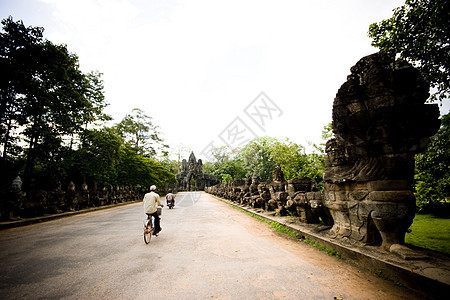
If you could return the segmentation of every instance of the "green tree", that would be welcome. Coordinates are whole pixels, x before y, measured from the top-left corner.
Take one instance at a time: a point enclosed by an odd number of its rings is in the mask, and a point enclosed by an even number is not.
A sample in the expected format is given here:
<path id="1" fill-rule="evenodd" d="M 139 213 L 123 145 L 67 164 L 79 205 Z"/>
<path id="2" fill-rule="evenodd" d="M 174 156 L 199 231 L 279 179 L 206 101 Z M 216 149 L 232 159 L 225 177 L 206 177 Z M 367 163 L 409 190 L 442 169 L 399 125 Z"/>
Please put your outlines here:
<path id="1" fill-rule="evenodd" d="M 92 181 L 107 185 L 119 184 L 119 164 L 123 156 L 123 150 L 124 144 L 123 139 L 111 128 L 105 127 L 100 129 L 87 130 L 83 132 L 81 138 L 82 142 L 78 150 L 74 151 L 70 158 L 67 167 L 69 171 L 70 180 L 75 180 Z"/>
<path id="2" fill-rule="evenodd" d="M 450 215 L 450 113 L 442 117 L 440 130 L 432 137 L 429 145 L 426 151 L 416 155 L 415 194 L 417 201 L 417 207 L 419 211 L 425 213 L 443 214 Z"/>
<path id="3" fill-rule="evenodd" d="M 177 174 L 178 172 L 178 161 L 169 159 L 169 157 L 168 156 L 164 156 L 158 159 L 158 161 L 170 172 L 174 174 Z"/>
<path id="4" fill-rule="evenodd" d="M 306 177 L 314 179 L 318 184 L 319 188 L 322 187 L 324 164 L 324 156 L 323 151 L 318 153 L 306 154 L 304 148 L 299 144 L 292 142 L 288 139 L 281 141 L 271 137 L 261 137 L 253 140 L 241 148 L 236 149 L 233 153 L 226 152 L 226 148 L 219 149 L 212 153 L 220 153 L 214 162 L 205 162 L 204 167 L 204 173 L 214 175 L 218 178 L 224 178 L 229 179 L 228 175 L 233 179 L 243 179 L 247 176 L 251 176 L 255 170 L 263 181 L 271 181 L 274 169 L 279 164 L 287 180 L 296 177 Z M 324 138 L 329 136 L 329 126 L 324 126 Z"/>
<path id="5" fill-rule="evenodd" d="M 90 181 L 105 185 L 130 185 L 143 187 L 147 187 L 153 184 L 157 184 L 160 188 L 175 181 L 175 177 L 171 171 L 161 163 L 155 160 L 138 153 L 117 134 L 115 128 L 110 128 L 106 127 L 99 130 L 86 130 L 82 135 L 83 141 L 78 150 L 74 151 L 70 157 L 69 166 L 68 165 L 70 180 L 79 181 L 77 182 Z"/>
<path id="6" fill-rule="evenodd" d="M 231 175 L 231 179 L 244 179 L 246 174 L 246 170 L 244 169 L 242 160 L 238 157 L 236 157 L 234 153 L 230 152 L 229 148 L 225 146 L 216 147 L 211 150 L 211 153 L 214 158 L 214 162 L 205 162 L 203 165 L 203 172 L 206 174 L 210 174 L 215 176 L 218 178 L 223 178 L 223 174 Z"/>
<path id="7" fill-rule="evenodd" d="M 244 179 L 246 175 L 246 172 L 244 168 L 241 160 L 237 158 L 233 158 L 235 159 L 230 159 L 225 161 L 222 163 L 216 162 L 215 165 L 215 169 L 213 173 L 211 173 L 217 177 L 217 178 L 221 178 L 223 174 L 227 174 L 231 176 L 233 180 L 234 179 Z"/>
<path id="8" fill-rule="evenodd" d="M 210 152 L 213 157 L 214 157 L 214 161 L 220 164 L 224 162 L 224 161 L 228 161 L 230 159 L 231 155 L 227 146 L 222 146 L 220 147 L 213 147 Z"/>
<path id="9" fill-rule="evenodd" d="M 138 154 L 128 145 L 127 145 L 122 149 L 121 158 L 118 165 L 118 184 L 125 185 L 131 185 L 144 187 L 148 187 L 153 184 L 158 186 L 159 189 L 166 188 L 166 184 L 171 184 L 175 182 L 175 176 L 159 162 L 151 158 Z"/>
<path id="10" fill-rule="evenodd" d="M 26 73 L 27 64 L 31 63 L 33 53 L 38 51 L 37 46 L 42 40 L 43 29 L 35 27 L 26 28 L 21 22 L 14 22 L 10 16 L 9 18 L 2 20 L 3 30 L 0 34 L 0 64 L 1 68 L 0 77 L 0 133 L 1 145 L 3 149 L 2 157 L 6 158 L 12 147 L 19 139 L 17 136 L 12 136 L 19 126 L 18 121 L 22 114 L 21 109 L 26 96 L 22 94 L 25 88 L 24 78 L 27 74 Z"/>
<path id="11" fill-rule="evenodd" d="M 438 99 L 442 100 L 450 96 L 450 6 L 450 2 L 446 0 L 406 0 L 404 5 L 395 9 L 391 18 L 370 25 L 368 33 L 368 36 L 373 39 L 372 45 L 382 50 L 392 53 L 396 53 L 419 68 L 426 80 L 430 82 L 432 87 L 437 90 L 432 96 L 433 100 Z"/>
<path id="12" fill-rule="evenodd" d="M 304 166 L 308 164 L 308 159 L 304 152 L 304 148 L 300 145 L 292 142 L 287 139 L 284 142 L 276 141 L 271 145 L 269 149 L 271 157 L 275 164 L 280 166 L 283 172 L 286 179 L 290 179 L 298 176 L 300 171 Z"/>
<path id="13" fill-rule="evenodd" d="M 0 43 L 0 54 L 1 64 L 8 72 L 3 72 L 0 81 L 2 103 L 0 108 L 1 134 L 4 158 L 11 147 L 11 132 L 18 128 L 23 128 L 21 135 L 28 144 L 26 151 L 26 158 L 24 174 L 25 187 L 30 184 L 36 164 L 45 165 L 45 161 L 54 157 L 61 146 L 63 136 L 71 135 L 81 132 L 83 126 L 101 117 L 101 112 L 105 105 L 102 89 L 103 87 L 99 73 L 84 74 L 79 68 L 78 57 L 74 54 L 70 53 L 65 45 L 56 45 L 43 38 L 43 28 L 35 27 L 25 27 L 22 21 L 15 22 L 11 17 L 2 21 L 3 27 Z"/>
<path id="14" fill-rule="evenodd" d="M 204 163 L 203 161 L 203 173 L 206 174 L 214 175 L 213 173 L 215 169 L 215 167 L 214 163 L 209 161 L 205 161 Z"/>
<path id="15" fill-rule="evenodd" d="M 241 149 L 238 156 L 243 162 L 243 167 L 246 171 L 247 175 L 251 175 L 255 171 L 258 173 L 262 181 L 271 181 L 273 171 L 276 166 L 276 163 L 273 158 L 271 151 L 272 146 L 277 142 L 276 139 L 269 137 L 260 137 L 251 141 Z"/>
<path id="16" fill-rule="evenodd" d="M 159 128 L 153 124 L 151 116 L 146 115 L 144 111 L 138 108 L 134 108 L 131 113 L 126 115 L 121 122 L 116 125 L 117 132 L 124 138 L 125 142 L 129 144 L 137 153 L 152 157 L 157 154 L 156 147 L 167 154 L 167 150 L 168 146 L 163 143 L 163 139 L 160 136 Z"/>
<path id="17" fill-rule="evenodd" d="M 233 179 L 231 175 L 229 174 L 224 174 L 226 173 L 222 174 L 221 173 L 221 178 L 223 183 L 227 183 L 232 181 Z"/>
<path id="18" fill-rule="evenodd" d="M 316 182 L 319 189 L 323 189 L 323 173 L 325 169 L 325 152 L 326 142 L 330 139 L 335 137 L 332 131 L 332 124 L 331 122 L 323 126 L 321 133 L 322 142 L 318 145 L 316 144 L 312 144 L 314 152 L 307 154 L 308 164 L 304 165 L 304 166 L 298 175 L 301 177 L 307 177 L 315 179 Z"/>

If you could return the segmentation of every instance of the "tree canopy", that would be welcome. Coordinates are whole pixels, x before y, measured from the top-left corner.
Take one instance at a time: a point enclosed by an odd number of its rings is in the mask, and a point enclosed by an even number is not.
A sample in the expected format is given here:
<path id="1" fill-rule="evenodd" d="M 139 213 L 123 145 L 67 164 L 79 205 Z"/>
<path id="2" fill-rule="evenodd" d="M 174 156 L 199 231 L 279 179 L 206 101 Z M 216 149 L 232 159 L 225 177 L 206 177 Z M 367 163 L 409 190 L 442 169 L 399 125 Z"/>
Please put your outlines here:
<path id="1" fill-rule="evenodd" d="M 373 39 L 372 45 L 387 52 L 399 54 L 400 57 L 412 63 L 419 68 L 425 79 L 429 81 L 432 87 L 436 89 L 432 96 L 433 101 L 437 99 L 442 100 L 450 96 L 450 2 L 446 0 L 406 0 L 404 5 L 394 9 L 392 17 L 377 23 L 370 24 L 368 36 Z"/>
<path id="2" fill-rule="evenodd" d="M 78 57 L 74 54 L 70 53 L 65 45 L 56 45 L 43 38 L 43 29 L 38 27 L 25 27 L 22 21 L 15 22 L 10 17 L 2 21 L 3 31 L 0 35 L 0 64 L 3 71 L 0 80 L 0 96 L 1 100 L 0 113 L 1 132 L 0 137 L 3 150 L 2 157 L 6 157 L 18 147 L 12 147 L 13 143 L 21 139 L 26 141 L 28 145 L 27 149 L 24 176 L 27 185 L 32 176 L 36 162 L 43 155 L 47 157 L 52 155 L 61 145 L 63 136 L 79 133 L 84 125 L 102 117 L 102 110 L 106 105 L 102 91 L 103 87 L 99 73 L 84 74 L 79 68 Z"/>
<path id="3" fill-rule="evenodd" d="M 78 57 L 67 49 L 67 46 L 54 44 L 43 37 L 44 29 L 39 27 L 26 27 L 22 21 L 15 21 L 10 17 L 2 21 L 3 29 L 0 33 L 0 106 L 0 166 L 7 170 L 1 174 L 1 192 L 5 191 L 16 176 L 22 177 L 25 190 L 50 187 L 58 181 L 65 184 L 73 180 L 79 187 L 84 181 L 101 185 L 133 185 L 142 187 L 156 184 L 161 186 L 175 181 L 174 175 L 159 162 L 151 158 L 155 152 L 155 144 L 163 150 L 167 147 L 159 136 L 158 128 L 152 124 L 151 118 L 139 109 L 135 109 L 114 127 L 105 127 L 105 121 L 111 119 L 102 112 L 107 105 L 104 97 L 103 84 L 100 71 L 85 73 L 80 70 Z"/>
<path id="4" fill-rule="evenodd" d="M 446 215 L 450 215 L 450 113 L 442 117 L 440 130 L 431 139 L 431 141 L 426 151 L 417 155 L 416 156 L 415 192 L 418 210 L 422 212 Z"/>
<path id="5" fill-rule="evenodd" d="M 124 117 L 115 127 L 119 135 L 134 149 L 139 153 L 151 157 L 156 155 L 158 149 L 166 154 L 168 146 L 164 144 L 157 126 L 154 125 L 150 116 L 146 115 L 142 109 L 134 108 L 131 112 Z"/>
<path id="6" fill-rule="evenodd" d="M 252 175 L 255 171 L 262 181 L 271 181 L 274 170 L 276 166 L 280 166 L 284 173 L 286 179 L 290 179 L 296 177 L 307 177 L 315 179 L 320 188 L 322 181 L 322 175 L 324 168 L 324 160 L 323 153 L 318 153 L 306 154 L 302 146 L 287 139 L 283 140 L 279 140 L 271 137 L 260 137 L 251 141 L 241 148 L 236 149 L 232 152 L 227 152 L 225 146 L 212 150 L 215 162 L 204 162 L 204 172 L 208 174 L 212 174 L 226 182 L 232 179 L 242 179 Z M 320 148 L 316 146 L 316 149 Z"/>

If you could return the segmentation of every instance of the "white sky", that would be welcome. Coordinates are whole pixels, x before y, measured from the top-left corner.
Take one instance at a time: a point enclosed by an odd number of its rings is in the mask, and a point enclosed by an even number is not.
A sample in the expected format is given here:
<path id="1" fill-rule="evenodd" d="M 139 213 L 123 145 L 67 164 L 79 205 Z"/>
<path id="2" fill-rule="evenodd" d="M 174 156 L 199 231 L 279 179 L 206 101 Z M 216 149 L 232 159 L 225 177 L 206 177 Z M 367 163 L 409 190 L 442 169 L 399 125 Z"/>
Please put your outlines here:
<path id="1" fill-rule="evenodd" d="M 397 0 L 382 0 L 248 1 L 244 0 L 204 1 L 89 0 L 0 0 L 0 18 L 4 19 L 10 15 L 16 20 L 23 19 L 25 26 L 40 26 L 45 28 L 44 36 L 53 42 L 67 44 L 69 51 L 78 54 L 82 71 L 98 70 L 103 73 L 106 100 L 111 105 L 105 110 L 118 122 L 134 108 L 142 108 L 160 128 L 167 143 L 172 147 L 183 145 L 194 151 L 197 157 L 207 160 L 206 149 L 211 142 L 216 146 L 224 145 L 224 132 L 236 118 L 257 136 L 267 135 L 279 138 L 287 138 L 306 147 L 308 142 L 321 143 L 321 129 L 331 121 L 332 102 L 338 89 L 345 81 L 351 67 L 362 57 L 377 51 L 370 43 L 367 33 L 370 24 L 392 16 L 392 10 L 405 2 Z M 265 124 L 263 128 L 257 126 L 244 111 L 262 91 L 279 109 Z M 443 111 L 449 111 L 449 103 L 444 103 Z"/>

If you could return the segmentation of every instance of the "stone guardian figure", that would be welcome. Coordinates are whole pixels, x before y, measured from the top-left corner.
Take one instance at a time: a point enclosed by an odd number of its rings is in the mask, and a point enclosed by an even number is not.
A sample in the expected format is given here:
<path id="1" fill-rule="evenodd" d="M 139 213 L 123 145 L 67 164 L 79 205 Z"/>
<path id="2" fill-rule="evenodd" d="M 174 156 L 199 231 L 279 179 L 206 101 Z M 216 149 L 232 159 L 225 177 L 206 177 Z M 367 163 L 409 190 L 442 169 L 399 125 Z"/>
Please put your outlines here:
<path id="1" fill-rule="evenodd" d="M 415 199 L 411 187 L 414 174 L 414 155 L 424 150 L 429 142 L 429 137 L 437 132 L 440 125 L 438 105 L 424 104 L 429 95 L 429 84 L 425 82 L 418 70 L 403 60 L 396 60 L 394 55 L 379 52 L 374 54 L 364 57 L 353 66 L 347 80 L 339 89 L 333 104 L 333 132 L 336 138 L 328 141 L 326 147 L 326 169 L 324 173 L 325 189 L 324 201 L 334 220 L 332 231 L 338 237 L 367 244 L 381 243 L 384 248 L 392 251 L 403 244 L 406 231 L 411 224 L 415 214 Z"/>

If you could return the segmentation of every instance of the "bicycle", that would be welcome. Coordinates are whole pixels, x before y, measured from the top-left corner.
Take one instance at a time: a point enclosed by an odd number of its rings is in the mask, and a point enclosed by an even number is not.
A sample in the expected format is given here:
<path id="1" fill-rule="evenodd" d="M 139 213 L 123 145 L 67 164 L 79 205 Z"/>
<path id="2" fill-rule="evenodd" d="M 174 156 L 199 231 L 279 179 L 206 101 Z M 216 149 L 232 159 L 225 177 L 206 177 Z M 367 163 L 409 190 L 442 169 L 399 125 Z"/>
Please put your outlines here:
<path id="1" fill-rule="evenodd" d="M 145 220 L 144 221 L 144 241 L 146 244 L 150 243 L 151 238 L 154 232 L 155 232 L 154 221 L 154 217 L 150 215 L 149 215 L 147 219 Z M 158 215 L 161 215 L 162 208 L 160 207 L 157 208 Z"/>

